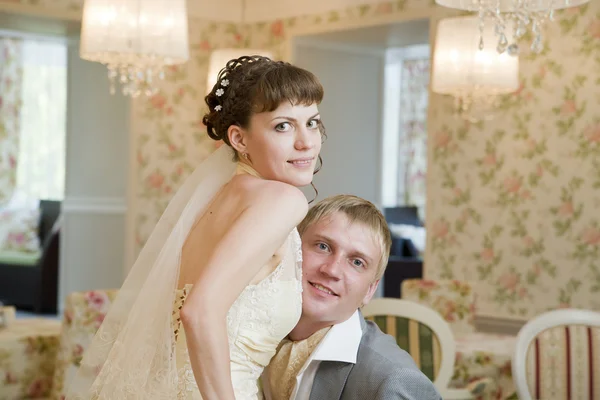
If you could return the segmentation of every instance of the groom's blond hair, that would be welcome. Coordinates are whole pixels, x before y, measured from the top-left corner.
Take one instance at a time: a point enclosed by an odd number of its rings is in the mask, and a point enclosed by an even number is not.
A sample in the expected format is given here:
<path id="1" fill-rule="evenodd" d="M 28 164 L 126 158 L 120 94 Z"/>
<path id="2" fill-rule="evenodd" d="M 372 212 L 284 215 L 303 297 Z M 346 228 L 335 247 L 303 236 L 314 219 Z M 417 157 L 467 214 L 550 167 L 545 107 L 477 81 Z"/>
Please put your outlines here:
<path id="1" fill-rule="evenodd" d="M 383 215 L 373 203 L 359 197 L 352 195 L 336 195 L 324 199 L 315 204 L 308 212 L 304 219 L 297 227 L 301 237 L 308 227 L 339 212 L 345 214 L 351 223 L 358 223 L 367 227 L 375 237 L 380 247 L 381 253 L 376 275 L 375 280 L 380 279 L 383 275 L 387 266 L 389 256 L 392 242 L 390 232 L 386 221 Z"/>

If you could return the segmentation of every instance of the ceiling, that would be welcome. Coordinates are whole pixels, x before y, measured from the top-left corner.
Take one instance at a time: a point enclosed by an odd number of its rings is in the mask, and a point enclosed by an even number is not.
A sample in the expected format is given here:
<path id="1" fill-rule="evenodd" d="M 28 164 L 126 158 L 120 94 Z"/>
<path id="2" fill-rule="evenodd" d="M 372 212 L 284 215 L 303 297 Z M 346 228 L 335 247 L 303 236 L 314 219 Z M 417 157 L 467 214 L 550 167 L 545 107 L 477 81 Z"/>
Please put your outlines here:
<path id="1" fill-rule="evenodd" d="M 325 12 L 342 9 L 359 5 L 380 3 L 381 0 L 263 0 L 188 0 L 188 12 L 190 16 L 203 19 L 218 21 L 241 22 L 254 22 L 271 21 L 276 19 L 318 14 Z"/>

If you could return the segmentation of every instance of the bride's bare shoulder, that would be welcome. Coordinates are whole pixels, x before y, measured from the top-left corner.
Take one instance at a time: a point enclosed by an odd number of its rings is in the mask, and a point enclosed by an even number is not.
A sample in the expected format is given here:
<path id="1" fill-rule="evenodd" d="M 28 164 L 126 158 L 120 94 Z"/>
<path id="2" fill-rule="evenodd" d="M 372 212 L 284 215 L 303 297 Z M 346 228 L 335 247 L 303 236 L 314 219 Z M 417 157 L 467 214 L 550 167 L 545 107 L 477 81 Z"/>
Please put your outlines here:
<path id="1" fill-rule="evenodd" d="M 292 210 L 296 211 L 304 216 L 308 209 L 307 199 L 299 188 L 283 182 L 270 180 L 259 179 L 249 176 L 236 176 L 231 182 L 231 189 L 239 198 L 244 206 L 252 206 L 273 207 L 273 212 L 277 209 Z"/>

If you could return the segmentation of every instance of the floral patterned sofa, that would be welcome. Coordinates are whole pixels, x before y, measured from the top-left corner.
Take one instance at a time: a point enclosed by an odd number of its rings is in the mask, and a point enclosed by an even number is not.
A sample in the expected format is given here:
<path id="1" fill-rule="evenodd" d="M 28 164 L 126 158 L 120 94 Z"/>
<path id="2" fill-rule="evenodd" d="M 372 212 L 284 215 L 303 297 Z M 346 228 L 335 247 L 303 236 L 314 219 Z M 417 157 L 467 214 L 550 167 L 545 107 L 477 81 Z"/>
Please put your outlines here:
<path id="1" fill-rule="evenodd" d="M 98 290 L 85 292 L 76 292 L 69 295 L 66 300 L 60 342 L 60 347 L 57 355 L 56 366 L 53 379 L 52 400 L 63 400 L 65 387 L 74 375 L 82 358 L 83 353 L 90 343 L 117 294 L 118 290 Z"/>
<path id="2" fill-rule="evenodd" d="M 26 318 L 10 322 L 9 326 L 0 328 L 0 400 L 31 399 L 46 399 L 51 392 L 56 357 L 59 346 L 59 338 L 61 327 L 59 321 L 41 318 Z"/>
<path id="3" fill-rule="evenodd" d="M 489 334 L 476 331 L 474 323 L 476 302 L 472 283 L 463 281 L 451 280 L 435 280 L 411 279 L 402 282 L 402 298 L 424 304 L 438 311 L 450 325 L 457 343 L 457 355 L 454 374 L 450 386 L 456 388 L 465 387 L 471 382 L 486 378 L 490 379 L 494 386 L 489 397 L 495 399 L 506 399 L 514 395 L 515 391 L 511 370 L 511 359 L 516 341 L 515 336 Z"/>

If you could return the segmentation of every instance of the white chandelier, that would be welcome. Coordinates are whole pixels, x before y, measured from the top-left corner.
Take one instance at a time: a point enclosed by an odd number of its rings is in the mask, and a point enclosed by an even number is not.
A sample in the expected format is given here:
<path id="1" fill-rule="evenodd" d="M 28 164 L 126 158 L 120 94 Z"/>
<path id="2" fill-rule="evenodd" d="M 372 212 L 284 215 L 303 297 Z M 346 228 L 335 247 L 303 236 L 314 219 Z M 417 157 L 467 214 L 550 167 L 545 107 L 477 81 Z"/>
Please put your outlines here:
<path id="1" fill-rule="evenodd" d="M 485 48 L 484 39 L 481 31 L 487 18 L 494 20 L 494 30 L 497 37 L 497 44 L 496 49 L 499 54 L 506 51 L 511 55 L 518 55 L 519 47 L 516 42 L 525 35 L 530 27 L 534 38 L 530 49 L 535 53 L 540 53 L 544 47 L 542 33 L 542 26 L 548 20 L 553 20 L 554 10 L 578 6 L 586 3 L 590 0 L 436 0 L 437 4 L 447 7 L 461 10 L 477 12 L 480 20 L 480 36 L 479 49 Z M 507 27 L 510 22 L 513 28 L 511 33 Z M 512 33 L 512 40 L 508 40 Z"/>
<path id="2" fill-rule="evenodd" d="M 464 118 L 473 122 L 492 117 L 500 95 L 506 94 L 516 91 L 519 87 L 519 57 L 510 57 L 507 53 L 499 54 L 496 50 L 488 48 L 479 49 L 477 33 L 479 28 L 479 19 L 474 16 L 441 19 L 438 25 L 433 60 L 433 68 L 431 88 L 433 92 L 455 97 L 457 112 Z M 494 39 L 494 29 L 488 25 L 482 31 L 484 40 Z"/>
<path id="3" fill-rule="evenodd" d="M 80 52 L 81 59 L 102 63 L 108 67 L 111 93 L 115 93 L 115 83 L 117 79 L 121 85 L 123 94 L 136 97 L 143 93 L 149 97 L 157 92 L 156 80 L 163 79 L 165 67 L 185 63 L 189 57 L 187 13 L 185 0 L 85 0 L 83 12 Z"/>

